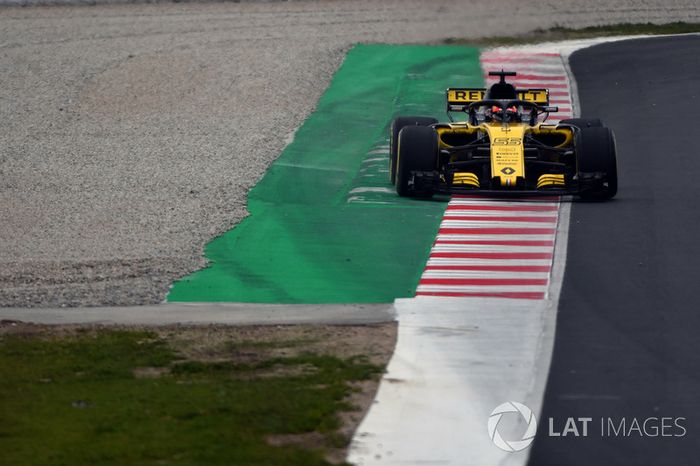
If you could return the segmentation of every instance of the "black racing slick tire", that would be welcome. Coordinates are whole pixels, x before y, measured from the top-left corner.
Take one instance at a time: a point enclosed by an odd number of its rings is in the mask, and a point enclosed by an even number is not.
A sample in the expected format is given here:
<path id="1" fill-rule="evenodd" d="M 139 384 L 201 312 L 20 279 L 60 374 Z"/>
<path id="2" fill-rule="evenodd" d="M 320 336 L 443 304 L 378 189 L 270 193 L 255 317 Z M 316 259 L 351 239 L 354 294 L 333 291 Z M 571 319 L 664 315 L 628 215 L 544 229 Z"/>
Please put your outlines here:
<path id="1" fill-rule="evenodd" d="M 591 127 L 584 128 L 577 132 L 575 141 L 578 163 L 579 180 L 581 184 L 581 198 L 585 200 L 607 200 L 615 196 L 618 188 L 616 146 L 614 134 L 608 127 Z"/>
<path id="2" fill-rule="evenodd" d="M 566 124 L 570 125 L 575 126 L 582 129 L 585 128 L 599 127 L 603 127 L 603 122 L 599 119 L 574 118 L 572 119 L 566 119 L 559 122 L 559 124 Z"/>
<path id="3" fill-rule="evenodd" d="M 392 121 L 390 129 L 390 161 L 389 166 L 390 182 L 395 185 L 396 181 L 396 163 L 398 140 L 398 134 L 405 126 L 429 126 L 433 124 L 438 123 L 437 119 L 431 117 L 417 116 L 399 116 Z"/>
<path id="4" fill-rule="evenodd" d="M 437 133 L 432 127 L 418 126 L 407 126 L 400 131 L 397 140 L 397 157 L 396 190 L 400 197 L 431 198 L 434 193 L 434 188 L 425 186 L 417 187 L 413 182 L 413 173 L 417 171 L 427 172 L 436 170 L 439 150 Z"/>

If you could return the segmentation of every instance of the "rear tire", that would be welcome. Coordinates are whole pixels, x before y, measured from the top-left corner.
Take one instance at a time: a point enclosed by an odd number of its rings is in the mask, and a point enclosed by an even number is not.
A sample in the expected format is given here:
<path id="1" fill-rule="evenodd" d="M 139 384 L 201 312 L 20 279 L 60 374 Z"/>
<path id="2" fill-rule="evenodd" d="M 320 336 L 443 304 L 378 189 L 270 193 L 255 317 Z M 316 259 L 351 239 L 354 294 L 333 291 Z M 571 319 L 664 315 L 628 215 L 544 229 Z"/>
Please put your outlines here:
<path id="1" fill-rule="evenodd" d="M 566 124 L 570 125 L 575 126 L 581 129 L 587 128 L 598 127 L 603 127 L 603 124 L 601 120 L 597 118 L 595 119 L 577 118 L 572 119 L 568 119 L 560 121 L 559 124 Z"/>
<path id="2" fill-rule="evenodd" d="M 601 182 L 597 182 L 591 188 L 582 191 L 581 198 L 587 200 L 605 200 L 610 199 L 616 195 L 618 186 L 617 173 L 616 145 L 613 132 L 609 128 L 603 127 L 582 128 L 576 135 L 576 149 L 577 153 L 579 177 L 583 180 L 596 173 L 603 173 L 603 178 Z"/>
<path id="3" fill-rule="evenodd" d="M 413 171 L 431 171 L 436 170 L 438 158 L 438 138 L 437 133 L 432 127 L 418 126 L 406 126 L 398 134 L 397 154 L 396 189 L 400 197 L 408 197 L 431 198 L 434 193 L 434 189 L 424 187 L 419 190 L 410 183 Z"/>
<path id="4" fill-rule="evenodd" d="M 403 117 L 396 117 L 392 122 L 390 129 L 390 162 L 389 166 L 390 180 L 391 184 L 396 184 L 396 162 L 397 158 L 398 136 L 399 132 L 406 126 L 429 126 L 433 124 L 438 123 L 437 119 L 431 117 L 417 116 L 407 116 Z"/>

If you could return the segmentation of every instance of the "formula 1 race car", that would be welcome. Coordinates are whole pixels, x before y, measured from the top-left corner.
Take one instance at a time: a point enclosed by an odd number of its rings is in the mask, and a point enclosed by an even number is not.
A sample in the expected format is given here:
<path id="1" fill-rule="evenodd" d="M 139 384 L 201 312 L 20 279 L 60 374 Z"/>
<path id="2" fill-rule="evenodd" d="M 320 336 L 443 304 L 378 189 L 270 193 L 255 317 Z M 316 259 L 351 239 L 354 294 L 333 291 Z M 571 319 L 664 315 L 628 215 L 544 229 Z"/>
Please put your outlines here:
<path id="1" fill-rule="evenodd" d="M 474 193 L 518 195 L 522 194 L 577 195 L 586 200 L 605 200 L 615 196 L 617 189 L 616 147 L 613 132 L 597 119 L 575 119 L 563 120 L 557 124 L 546 124 L 546 117 L 559 109 L 549 105 L 549 91 L 545 89 L 517 89 L 505 80 L 507 76 L 516 76 L 515 72 L 500 71 L 488 73 L 501 78 L 488 89 L 447 88 L 447 112 L 451 123 L 439 123 L 435 118 L 399 116 L 393 120 L 390 131 L 390 178 L 400 196 L 428 198 L 436 194 Z M 466 112 L 467 121 L 453 122 L 452 112 Z M 539 121 L 544 114 L 544 122 Z"/>

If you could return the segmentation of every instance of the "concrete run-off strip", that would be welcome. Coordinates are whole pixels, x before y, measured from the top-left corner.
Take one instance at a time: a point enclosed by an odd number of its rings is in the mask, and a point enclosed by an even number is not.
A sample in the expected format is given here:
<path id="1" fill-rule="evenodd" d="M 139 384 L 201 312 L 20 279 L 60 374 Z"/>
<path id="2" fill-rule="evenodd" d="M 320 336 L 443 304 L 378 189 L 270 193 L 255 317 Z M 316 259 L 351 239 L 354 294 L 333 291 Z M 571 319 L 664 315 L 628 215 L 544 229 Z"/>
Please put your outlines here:
<path id="1" fill-rule="evenodd" d="M 326 305 L 286 305 L 235 303 L 172 303 L 159 305 L 141 306 L 69 308 L 0 308 L 0 320 L 20 321 L 47 324 L 106 324 L 139 325 L 198 324 L 265 325 L 322 324 L 352 325 L 390 322 L 395 320 L 395 310 L 393 304 L 348 304 Z"/>

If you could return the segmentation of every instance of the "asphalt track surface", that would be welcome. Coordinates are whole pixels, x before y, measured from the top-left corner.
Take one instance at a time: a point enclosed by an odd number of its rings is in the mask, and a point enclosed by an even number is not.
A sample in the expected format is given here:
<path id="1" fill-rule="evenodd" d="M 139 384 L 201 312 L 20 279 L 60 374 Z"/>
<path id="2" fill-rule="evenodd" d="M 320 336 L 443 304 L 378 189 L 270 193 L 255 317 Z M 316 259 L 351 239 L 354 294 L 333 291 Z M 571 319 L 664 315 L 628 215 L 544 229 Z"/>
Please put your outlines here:
<path id="1" fill-rule="evenodd" d="M 559 307 L 554 351 L 538 433 L 530 458 L 530 465 L 610 465 L 614 464 L 655 465 L 697 464 L 697 447 L 700 436 L 700 354 L 697 263 L 700 226 L 697 203 L 700 187 L 694 180 L 700 170 L 697 148 L 700 62 L 696 59 L 700 48 L 700 35 L 636 40 L 599 45 L 572 54 L 571 67 L 576 77 L 583 117 L 599 117 L 616 132 L 619 163 L 619 196 L 609 203 L 577 203 L 572 206 L 567 262 Z M 633 420 L 678 416 L 687 418 L 682 424 L 688 432 L 682 437 L 648 437 L 633 431 L 630 436 L 601 437 L 600 419 L 613 418 L 617 426 L 625 417 L 628 432 Z M 554 432 L 562 432 L 567 417 L 593 417 L 588 437 L 548 437 L 549 417 L 554 418 Z M 673 426 L 667 433 L 680 435 L 684 431 Z"/>

